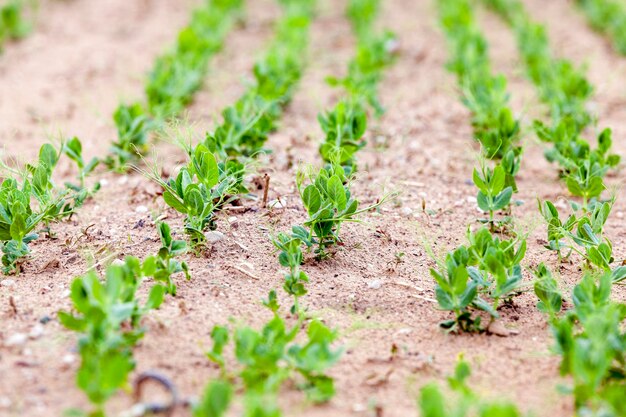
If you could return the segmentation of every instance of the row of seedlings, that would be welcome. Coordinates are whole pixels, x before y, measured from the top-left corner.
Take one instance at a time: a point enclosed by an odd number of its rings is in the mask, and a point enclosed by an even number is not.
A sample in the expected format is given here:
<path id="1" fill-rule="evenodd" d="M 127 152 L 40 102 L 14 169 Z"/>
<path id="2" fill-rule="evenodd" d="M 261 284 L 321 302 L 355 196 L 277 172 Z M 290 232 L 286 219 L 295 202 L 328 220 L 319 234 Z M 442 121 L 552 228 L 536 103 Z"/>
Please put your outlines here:
<path id="1" fill-rule="evenodd" d="M 94 270 L 74 280 L 71 289 L 73 312 L 59 312 L 59 319 L 65 327 L 80 334 L 78 345 L 81 361 L 76 380 L 77 385 L 86 395 L 94 407 L 89 415 L 102 417 L 106 415 L 105 404 L 113 395 L 129 386 L 129 376 L 136 366 L 132 351 L 145 334 L 140 320 L 151 310 L 160 307 L 166 294 L 176 295 L 176 286 L 172 277 L 180 272 L 190 279 L 188 265 L 176 259 L 188 251 L 187 242 L 173 239 L 169 224 L 157 223 L 157 229 L 162 244 L 157 254 L 142 260 L 129 256 L 122 262 L 108 266 L 102 278 Z M 193 12 L 191 23 L 179 32 L 176 46 L 169 52 L 158 58 L 146 85 L 147 104 L 120 105 L 113 115 L 118 132 L 118 140 L 113 143 L 110 154 L 104 161 L 109 168 L 126 171 L 129 163 L 136 161 L 148 149 L 150 133 L 158 128 L 168 119 L 180 113 L 200 88 L 210 60 L 221 48 L 228 34 L 242 13 L 243 4 L 241 0 L 208 0 Z M 208 180 L 218 170 L 198 152 L 195 162 L 204 179 Z M 146 301 L 141 304 L 138 294 L 142 283 L 149 278 L 154 281 Z M 200 205 L 200 199 L 189 199 L 190 205 Z"/>
<path id="2" fill-rule="evenodd" d="M 345 86 L 350 93 L 350 99 L 335 107 L 334 111 L 320 117 L 320 122 L 328 138 L 335 132 L 339 135 L 332 151 L 322 145 L 320 150 L 328 165 L 316 173 L 312 169 L 298 171 L 296 182 L 309 218 L 302 226 L 293 226 L 291 233 L 280 233 L 271 240 L 279 252 L 279 263 L 289 271 L 284 275 L 283 291 L 294 300 L 289 313 L 297 319 L 291 328 L 280 315 L 276 292 L 272 290 L 264 305 L 272 311 L 274 317 L 260 332 L 247 328 L 234 330 L 234 346 L 239 367 L 237 382 L 243 386 L 244 415 L 281 415 L 277 402 L 279 390 L 286 380 L 295 381 L 296 385 L 306 392 L 308 399 L 315 403 L 327 402 L 335 393 L 333 379 L 325 373 L 340 357 L 341 351 L 330 348 L 336 337 L 336 332 L 329 329 L 319 319 L 310 319 L 300 301 L 307 293 L 306 284 L 310 278 L 301 267 L 304 259 L 303 248 L 317 247 L 315 252 L 320 259 L 328 255 L 326 249 L 339 241 L 339 226 L 346 221 L 355 221 L 358 214 L 371 208 L 358 210 L 358 201 L 352 197 L 349 188 L 350 175 L 355 167 L 353 156 L 360 144 L 354 148 L 344 140 L 349 136 L 355 144 L 365 132 L 366 113 L 365 106 L 369 103 L 382 112 L 376 96 L 376 85 L 380 79 L 382 69 L 381 52 L 386 65 L 390 60 L 381 38 L 360 38 L 358 57 L 351 62 L 349 74 L 345 79 L 331 81 Z M 228 340 L 228 330 L 218 326 L 213 331 L 214 348 L 207 356 L 222 368 L 222 376 L 208 385 L 204 396 L 196 411 L 196 417 L 221 416 L 229 406 L 228 402 L 221 402 L 219 411 L 214 406 L 218 397 L 231 398 L 236 385 L 228 381 L 222 352 Z M 363 35 L 370 30 L 379 2 L 353 0 L 350 4 L 350 17 L 355 27 L 368 29 L 356 32 Z M 304 345 L 295 341 L 304 328 L 306 333 Z M 345 147 L 349 148 L 347 157 L 340 156 Z"/>
<path id="3" fill-rule="evenodd" d="M 162 128 L 164 122 L 180 114 L 191 101 L 196 93 L 201 87 L 208 68 L 209 61 L 222 48 L 226 38 L 243 14 L 243 0 L 203 0 L 203 4 L 194 10 L 190 23 L 179 32 L 175 46 L 169 51 L 158 58 L 149 74 L 145 88 L 146 104 L 139 102 L 128 104 L 120 104 L 114 113 L 113 118 L 117 131 L 117 140 L 113 142 L 110 153 L 104 161 L 109 168 L 119 171 L 126 171 L 130 163 L 135 163 L 148 149 L 151 132 Z"/>
<path id="4" fill-rule="evenodd" d="M 276 36 L 265 54 L 254 66 L 254 81 L 236 103 L 222 111 L 223 122 L 211 132 L 207 133 L 205 139 L 195 146 L 189 143 L 181 143 L 188 155 L 189 162 L 179 170 L 176 176 L 164 182 L 156 170 L 149 175 L 163 187 L 163 199 L 168 206 L 185 215 L 185 231 L 194 247 L 203 246 L 206 241 L 205 232 L 216 227 L 216 213 L 231 201 L 247 194 L 244 177 L 251 159 L 261 153 L 269 134 L 275 130 L 284 108 L 289 102 L 306 64 L 306 56 L 301 52 L 307 49 L 309 25 L 313 14 L 314 2 L 310 0 L 280 0 L 285 14 L 276 25 Z"/>
<path id="5" fill-rule="evenodd" d="M 494 76 L 491 71 L 486 42 L 475 22 L 472 7 L 468 0 L 440 0 L 438 3 L 441 23 L 447 38 L 452 57 L 448 64 L 449 69 L 456 74 L 464 103 L 471 111 L 475 138 L 481 145 L 483 156 L 496 161 L 493 169 L 483 163 L 480 170 L 474 169 L 473 180 L 479 189 L 477 200 L 479 208 L 489 213 L 489 218 L 481 222 L 489 224 L 489 228 L 483 226 L 474 232 L 468 228 L 467 236 L 468 244 L 460 246 L 446 255 L 444 262 L 437 261 L 439 267 L 431 269 L 431 273 L 436 282 L 435 293 L 440 309 L 454 312 L 455 318 L 440 323 L 442 327 L 451 331 L 481 332 L 485 330 L 480 313 L 485 312 L 490 316 L 490 324 L 499 317 L 498 308 L 518 291 L 522 283 L 522 269 L 520 265 L 526 251 L 526 239 L 522 236 L 515 236 L 509 239 L 501 239 L 492 234 L 496 224 L 494 212 L 510 208 L 512 193 L 516 191 L 515 176 L 519 169 L 521 150 L 519 143 L 519 124 L 508 105 L 508 94 L 506 90 L 506 80 L 502 75 Z"/>
<path id="6" fill-rule="evenodd" d="M 314 403 L 327 402 L 334 394 L 334 380 L 325 373 L 339 358 L 341 351 L 330 348 L 337 335 L 318 320 L 308 318 L 300 307 L 299 298 L 306 294 L 304 284 L 309 278 L 300 268 L 303 258 L 300 242 L 280 234 L 273 242 L 280 251 L 279 260 L 282 266 L 289 267 L 283 287 L 287 295 L 294 298 L 290 312 L 297 317 L 295 323 L 290 326 L 279 305 L 277 292 L 272 289 L 263 304 L 273 316 L 259 331 L 249 327 L 238 326 L 233 329 L 223 326 L 215 326 L 211 333 L 213 346 L 206 356 L 220 368 L 220 376 L 209 382 L 201 399 L 194 407 L 194 417 L 220 417 L 236 406 L 242 408 L 244 416 L 282 416 L 278 400 L 280 391 L 289 381 L 306 393 L 307 398 Z M 208 134 L 203 147 L 232 162 L 244 161 L 263 151 L 263 146 L 291 95 L 306 63 L 304 54 L 308 41 L 308 30 L 315 8 L 315 0 L 281 0 L 286 15 L 278 22 L 276 39 L 267 54 L 254 68 L 256 83 L 235 105 L 223 111 L 224 123 L 212 134 Z M 226 352 L 230 345 L 235 354 L 236 365 L 228 363 Z"/>
<path id="7" fill-rule="evenodd" d="M 593 121 L 584 104 L 594 89 L 569 61 L 555 59 L 552 55 L 544 27 L 532 22 L 520 1 L 488 0 L 489 5 L 506 19 L 517 34 L 519 47 L 531 79 L 538 88 L 541 97 L 551 108 L 552 125 L 548 127 L 536 120 L 535 129 L 539 137 L 554 144 L 554 148 L 547 152 L 547 157 L 560 163 L 569 190 L 573 196 L 582 197 L 582 204 L 570 202 L 573 213 L 563 221 L 559 217 L 556 205 L 549 201 L 539 202 L 539 209 L 547 224 L 548 240 L 547 249 L 557 252 L 559 261 L 569 258 L 572 253 L 578 254 L 582 261 L 582 279 L 574 289 L 571 297 L 572 309 L 562 312 L 563 298 L 558 281 L 543 263 L 536 270 L 535 292 L 539 299 L 538 308 L 547 315 L 556 341 L 556 351 L 562 358 L 560 369 L 561 375 L 572 377 L 569 392 L 573 395 L 577 415 L 592 415 L 619 416 L 626 412 L 620 397 L 626 387 L 626 332 L 622 326 L 626 316 L 626 304 L 613 301 L 611 295 L 613 286 L 626 281 L 626 267 L 614 265 L 612 245 L 603 232 L 615 198 L 603 202 L 600 197 L 605 188 L 603 178 L 608 169 L 619 164 L 620 157 L 610 153 L 611 133 L 609 129 L 602 130 L 598 138 L 598 147 L 594 150 L 580 135 L 582 130 Z"/>
<path id="8" fill-rule="evenodd" d="M 212 134 L 208 134 L 205 142 L 195 147 L 186 147 L 191 161 L 172 180 L 165 182 L 155 175 L 154 179 L 164 187 L 164 200 L 170 206 L 186 215 L 185 230 L 194 246 L 204 241 L 204 231 L 215 223 L 214 213 L 231 198 L 246 192 L 243 182 L 244 165 L 238 158 L 247 158 L 258 152 L 287 102 L 304 66 L 304 59 L 301 54 L 308 41 L 308 28 L 313 11 L 313 3 L 308 0 L 281 1 L 286 14 L 277 25 L 276 39 L 264 57 L 255 66 L 255 83 L 235 105 L 224 111 L 225 122 Z M 61 313 L 60 318 L 65 327 L 80 333 L 79 348 L 81 363 L 77 376 L 77 384 L 87 395 L 94 406 L 93 416 L 104 416 L 106 400 L 128 384 L 129 375 L 134 368 L 133 349 L 144 333 L 140 321 L 149 310 L 160 306 L 165 293 L 176 295 L 176 286 L 172 279 L 173 275 L 183 272 L 189 279 L 188 265 L 175 259 L 189 249 L 186 243 L 172 238 L 169 226 L 165 222 L 157 225 L 162 245 L 157 254 L 142 260 L 130 257 L 120 265 L 110 265 L 102 279 L 92 272 L 76 279 L 72 286 L 72 300 L 76 314 Z M 147 300 L 142 306 L 136 294 L 142 281 L 151 277 L 156 283 L 152 286 Z M 209 404 L 199 404 L 193 412 L 202 413 L 203 407 L 216 407 L 212 399 Z M 316 339 L 310 342 L 314 350 L 322 337 L 315 329 Z M 284 335 L 286 343 L 292 342 L 296 334 L 292 331 Z M 310 368 L 307 373 L 314 382 L 321 378 Z M 329 344 L 335 337 L 328 331 Z M 177 102 L 161 103 L 164 108 Z M 215 335 L 226 329 L 216 327 Z M 306 364 L 298 367 L 303 371 L 307 369 Z M 258 406 L 262 408 L 264 402 L 259 399 Z M 325 384 L 319 382 L 321 392 Z M 274 327 L 271 321 L 266 328 Z M 292 347 L 285 354 L 293 352 Z M 311 366 L 319 366 L 313 361 Z"/>
<path id="9" fill-rule="evenodd" d="M 329 257 L 328 249 L 341 242 L 339 235 L 342 223 L 358 221 L 358 215 L 376 208 L 385 202 L 389 195 L 370 206 L 361 208 L 358 199 L 352 195 L 351 186 L 357 167 L 355 154 L 367 144 L 364 138 L 366 132 L 370 108 L 377 117 L 385 112 L 378 98 L 378 86 L 382 79 L 386 68 L 393 62 L 396 43 L 395 35 L 388 31 L 378 32 L 375 26 L 380 9 L 380 0 L 350 0 L 348 4 L 346 14 L 350 22 L 357 41 L 355 57 L 350 60 L 346 76 L 341 78 L 328 77 L 329 84 L 344 89 L 344 95 L 331 109 L 317 116 L 325 138 L 318 149 L 325 166 L 318 170 L 308 167 L 297 171 L 296 185 L 308 218 L 302 226 L 293 227 L 290 239 L 313 249 L 318 259 Z M 283 241 L 289 240 L 287 235 L 280 235 Z"/>
<path id="10" fill-rule="evenodd" d="M 626 6 L 623 2 L 612 0 L 576 0 L 576 4 L 584 14 L 592 28 L 598 32 L 609 37 L 615 49 L 622 55 L 626 55 Z"/>
<path id="11" fill-rule="evenodd" d="M 546 124 L 539 120 L 534 120 L 533 127 L 539 139 L 553 145 L 546 152 L 547 160 L 560 164 L 560 175 L 565 181 L 568 189 L 573 196 L 582 198 L 582 210 L 586 212 L 593 207 L 590 200 L 597 199 L 605 188 L 604 178 L 608 170 L 618 165 L 621 157 L 611 153 L 612 140 L 610 128 L 604 129 L 598 135 L 595 150 L 589 141 L 582 137 L 583 130 L 595 121 L 587 108 L 587 103 L 593 92 L 593 87 L 585 77 L 583 72 L 567 60 L 555 58 L 550 46 L 545 27 L 532 21 L 522 3 L 517 0 L 484 0 L 486 4 L 500 15 L 512 28 L 517 38 L 518 48 L 530 79 L 536 87 L 541 101 L 550 107 L 550 123 Z"/>

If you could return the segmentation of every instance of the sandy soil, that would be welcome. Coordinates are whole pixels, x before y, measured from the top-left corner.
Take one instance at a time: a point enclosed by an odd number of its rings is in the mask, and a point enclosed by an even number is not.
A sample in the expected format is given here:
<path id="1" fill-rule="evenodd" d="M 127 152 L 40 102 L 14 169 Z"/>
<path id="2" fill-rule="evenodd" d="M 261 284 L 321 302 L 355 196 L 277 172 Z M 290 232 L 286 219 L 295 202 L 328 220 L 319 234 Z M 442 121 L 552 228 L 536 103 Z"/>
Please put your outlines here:
<path id="1" fill-rule="evenodd" d="M 366 222 L 343 229 L 344 244 L 331 259 L 319 263 L 309 258 L 304 266 L 312 279 L 305 302 L 312 313 L 339 330 L 346 353 L 331 372 L 337 383 L 337 396 L 326 406 L 310 407 L 299 393 L 285 391 L 286 416 L 378 416 L 401 417 L 416 415 L 415 398 L 421 384 L 444 380 L 462 352 L 473 366 L 472 384 L 486 397 L 511 399 L 538 416 L 572 416 L 571 402 L 557 393 L 559 359 L 551 354 L 552 337 L 531 292 L 516 298 L 514 307 L 502 311 L 505 326 L 520 333 L 512 337 L 447 335 L 436 324 L 449 316 L 437 310 L 428 269 L 434 264 L 423 247 L 426 241 L 438 255 L 465 241 L 464 232 L 479 217 L 470 180 L 477 153 L 466 110 L 458 100 L 454 78 L 443 69 L 448 54 L 432 2 L 388 0 L 380 24 L 397 31 L 404 51 L 380 87 L 387 114 L 370 125 L 370 144 L 359 156 L 361 170 L 353 189 L 364 204 L 373 202 L 386 191 L 402 191 L 397 201 L 365 217 Z M 145 319 L 146 336 L 136 351 L 137 371 L 157 370 L 170 377 L 185 396 L 198 396 L 207 381 L 218 374 L 204 356 L 213 324 L 225 324 L 230 317 L 257 327 L 268 317 L 259 313 L 259 300 L 281 284 L 282 274 L 268 236 L 306 218 L 295 191 L 294 174 L 299 162 L 318 163 L 317 148 L 321 135 L 316 119 L 317 112 L 332 105 L 338 94 L 323 83 L 326 75 L 341 74 L 354 49 L 349 27 L 334 1 L 324 0 L 321 14 L 313 25 L 310 65 L 278 131 L 267 144 L 274 153 L 260 160 L 256 174 L 271 174 L 270 199 L 282 198 L 284 209 L 263 210 L 252 200 L 246 213 L 224 213 L 217 226 L 227 236 L 204 257 L 188 256 L 193 280 L 178 280 L 179 295 Z M 43 2 L 36 32 L 22 43 L 9 45 L 0 59 L 0 140 L 8 157 L 32 158 L 50 135 L 78 135 L 87 144 L 87 156 L 103 155 L 115 131 L 110 117 L 120 98 L 132 100 L 141 96 L 143 75 L 185 22 L 194 2 L 145 0 L 136 2 L 72 0 Z M 35 257 L 20 276 L 0 287 L 0 416 L 58 416 L 67 408 L 89 406 L 73 382 L 76 369 L 75 335 L 63 330 L 56 318 L 58 310 L 69 308 L 68 285 L 91 264 L 129 255 L 144 256 L 159 248 L 152 220 L 161 214 L 181 234 L 181 217 L 163 207 L 154 185 L 137 173 L 121 177 L 102 173 L 107 185 L 69 222 L 57 225 L 58 240 L 39 239 L 33 246 Z M 583 17 L 566 0 L 527 0 L 531 14 L 548 23 L 555 50 L 589 68 L 589 77 L 597 89 L 593 104 L 602 125 L 614 128 L 616 151 L 626 154 L 624 93 L 621 88 L 626 62 L 611 50 L 609 43 L 587 27 Z M 219 110 L 239 97 L 254 61 L 271 35 L 271 23 L 279 11 L 271 0 L 249 1 L 251 20 L 229 37 L 224 51 L 213 61 L 206 85 L 186 116 L 197 139 L 219 119 Z M 521 230 L 529 232 L 529 250 L 523 266 L 531 268 L 544 261 L 560 272 L 563 287 L 570 288 L 581 276 L 576 264 L 556 265 L 556 259 L 540 246 L 545 232 L 536 210 L 536 197 L 556 199 L 567 193 L 542 155 L 542 148 L 528 130 L 524 163 L 519 180 L 521 207 L 514 209 Z M 543 110 L 519 63 L 512 34 L 495 16 L 481 12 L 480 21 L 491 44 L 495 70 L 509 77 L 513 108 L 528 122 Z M 625 200 L 619 198 L 607 229 L 620 262 L 626 252 Z M 154 151 L 165 170 L 171 170 L 183 155 L 165 140 L 159 140 Z M 30 332 L 46 317 L 43 335 L 18 348 L 3 345 L 12 334 Z M 128 409 L 131 400 L 124 393 L 111 400 L 111 410 Z M 622 196 L 623 173 L 609 178 Z M 237 266 L 252 271 L 256 279 L 237 271 Z M 400 348 L 397 357 L 389 361 L 392 346 Z M 399 252 L 406 253 L 401 264 L 393 261 Z M 146 214 L 136 211 L 142 205 L 149 209 Z M 615 294 L 624 301 L 626 291 Z M 423 213 L 423 205 L 435 215 Z"/>

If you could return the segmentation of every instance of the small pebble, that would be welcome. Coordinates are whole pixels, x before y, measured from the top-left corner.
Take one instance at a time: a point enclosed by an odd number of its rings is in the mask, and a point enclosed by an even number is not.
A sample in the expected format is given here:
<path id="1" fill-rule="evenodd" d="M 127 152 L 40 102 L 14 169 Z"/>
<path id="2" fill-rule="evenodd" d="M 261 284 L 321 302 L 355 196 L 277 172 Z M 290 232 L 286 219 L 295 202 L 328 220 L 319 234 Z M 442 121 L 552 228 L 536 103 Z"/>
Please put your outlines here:
<path id="1" fill-rule="evenodd" d="M 4 397 L 0 397 L 0 408 L 2 408 L 7 409 L 11 407 L 12 403 L 12 402 L 10 399 L 10 398 L 3 396 Z"/>
<path id="2" fill-rule="evenodd" d="M 44 329 L 43 325 L 39 324 L 35 324 L 29 333 L 29 338 L 35 340 L 41 337 L 44 333 Z"/>
<path id="3" fill-rule="evenodd" d="M 67 354 L 63 356 L 62 361 L 65 364 L 72 364 L 75 360 L 75 356 L 72 354 Z"/>
<path id="4" fill-rule="evenodd" d="M 402 214 L 406 216 L 410 216 L 413 212 L 411 208 L 409 207 L 403 207 L 401 211 L 402 211 Z"/>
<path id="5" fill-rule="evenodd" d="M 0 285 L 6 287 L 11 287 L 15 285 L 15 280 L 11 279 L 5 279 L 0 282 Z"/>
<path id="6" fill-rule="evenodd" d="M 225 236 L 224 234 L 218 231 L 210 231 L 204 234 L 206 238 L 209 243 L 216 243 L 220 241 L 224 240 Z"/>
<path id="7" fill-rule="evenodd" d="M 360 413 L 367 411 L 367 407 L 363 404 L 357 403 L 353 405 L 353 412 Z"/>
<path id="8" fill-rule="evenodd" d="M 44 325 L 51 321 L 51 318 L 47 315 L 46 315 L 41 318 L 40 318 L 39 322 Z"/>
<path id="9" fill-rule="evenodd" d="M 468 203 L 475 203 L 477 202 L 477 198 L 474 196 L 467 196 L 466 199 Z"/>
<path id="10" fill-rule="evenodd" d="M 401 328 L 403 329 L 399 329 L 396 333 L 396 335 L 406 335 L 411 333 L 412 331 L 412 329 L 408 328 Z"/>
<path id="11" fill-rule="evenodd" d="M 231 224 L 233 224 L 237 222 L 237 218 L 236 216 L 232 216 L 228 218 L 228 222 Z"/>
<path id="12" fill-rule="evenodd" d="M 380 289 L 382 285 L 382 283 L 380 280 L 376 279 L 374 280 L 369 282 L 368 284 L 368 288 L 378 290 L 376 289 Z"/>
<path id="13" fill-rule="evenodd" d="M 126 263 L 122 260 L 118 259 L 114 259 L 111 263 L 111 265 L 120 266 L 122 266 Z"/>
<path id="14" fill-rule="evenodd" d="M 109 181 L 106 179 L 101 179 L 100 181 L 100 185 L 103 187 L 107 187 L 105 186 L 109 185 Z"/>
<path id="15" fill-rule="evenodd" d="M 9 337 L 5 343 L 7 347 L 17 346 L 21 346 L 25 344 L 27 342 L 28 338 L 27 334 L 21 333 L 15 333 Z"/>
<path id="16" fill-rule="evenodd" d="M 142 205 L 138 206 L 137 206 L 135 210 L 138 213 L 146 213 L 148 212 L 148 208 L 146 206 Z"/>

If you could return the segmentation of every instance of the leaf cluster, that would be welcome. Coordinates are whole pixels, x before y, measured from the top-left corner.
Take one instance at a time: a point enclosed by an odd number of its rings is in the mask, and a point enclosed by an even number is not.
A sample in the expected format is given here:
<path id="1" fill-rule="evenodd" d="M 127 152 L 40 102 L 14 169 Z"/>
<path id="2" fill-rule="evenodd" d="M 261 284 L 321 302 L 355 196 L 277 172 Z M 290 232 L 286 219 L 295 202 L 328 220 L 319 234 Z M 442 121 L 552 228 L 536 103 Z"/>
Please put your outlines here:
<path id="1" fill-rule="evenodd" d="M 151 178 L 163 188 L 163 199 L 168 206 L 185 215 L 185 232 L 190 238 L 193 245 L 202 244 L 205 240 L 204 231 L 216 229 L 215 218 L 216 213 L 232 198 L 247 191 L 243 184 L 243 177 L 245 168 L 241 163 L 231 160 L 224 162 L 219 162 L 213 152 L 201 143 L 193 149 L 187 149 L 189 159 L 188 163 L 179 170 L 176 176 L 165 181 L 156 173 L 151 173 Z"/>
<path id="2" fill-rule="evenodd" d="M 468 417 L 472 416 L 481 417 L 520 417 L 521 413 L 516 406 L 511 403 L 501 401 L 487 401 L 480 398 L 470 387 L 467 380 L 472 372 L 468 363 L 461 358 L 456 366 L 454 375 L 448 377 L 448 385 L 451 392 L 455 394 L 453 399 L 448 398 L 436 384 L 429 384 L 423 387 L 420 391 L 419 405 L 421 413 L 421 417 Z"/>
<path id="3" fill-rule="evenodd" d="M 3 43 L 8 40 L 16 40 L 24 37 L 31 31 L 31 25 L 26 21 L 25 14 L 26 3 L 22 0 L 10 0 L 1 6 L 0 7 L 0 49 Z"/>
<path id="4" fill-rule="evenodd" d="M 352 197 L 349 180 L 342 166 L 334 164 L 322 168 L 317 172 L 311 172 L 307 173 L 303 170 L 298 172 L 296 183 L 303 205 L 309 216 L 304 225 L 309 231 L 305 236 L 302 232 L 298 235 L 307 246 L 317 245 L 316 254 L 322 258 L 327 256 L 326 250 L 340 241 L 339 233 L 342 224 L 346 222 L 357 222 L 359 214 L 369 210 L 380 204 L 370 207 L 359 209 L 359 201 Z"/>
<path id="5" fill-rule="evenodd" d="M 3 253 L 2 262 L 4 274 L 19 272 L 20 264 L 30 253 L 28 244 L 39 237 L 35 230 L 42 222 L 50 235 L 50 224 L 70 215 L 84 203 L 85 199 L 98 189 L 99 184 L 91 191 L 84 188 L 84 178 L 97 166 L 97 159 L 85 165 L 82 156 L 82 146 L 76 137 L 62 145 L 59 151 L 50 144 L 44 144 L 40 149 L 37 164 L 26 164 L 24 171 L 20 172 L 2 164 L 2 168 L 10 175 L 0 186 L 0 243 Z M 63 187 L 57 187 L 52 178 L 56 166 L 62 154 L 69 156 L 79 167 L 80 186 L 68 183 Z"/>
<path id="6" fill-rule="evenodd" d="M 526 253 L 526 241 L 522 239 L 502 240 L 492 236 L 488 229 L 482 227 L 475 233 L 468 231 L 469 246 L 461 246 L 446 255 L 445 262 L 439 269 L 431 269 L 431 274 L 436 282 L 435 292 L 438 303 L 441 309 L 455 312 L 455 318 L 441 323 L 442 327 L 456 331 L 465 331 L 470 332 L 482 330 L 480 316 L 474 317 L 473 311 L 485 311 L 493 318 L 499 317 L 497 310 L 502 299 L 510 298 L 522 285 L 522 272 L 520 263 Z M 490 303 L 484 297 L 488 297 Z"/>
<path id="7" fill-rule="evenodd" d="M 71 298 L 75 313 L 59 312 L 59 319 L 66 328 L 81 334 L 78 345 L 78 349 L 81 356 L 81 364 L 77 374 L 77 385 L 88 397 L 97 410 L 93 415 L 104 416 L 104 403 L 120 389 L 127 386 L 128 376 L 135 366 L 132 352 L 134 347 L 143 336 L 144 332 L 140 325 L 141 319 L 150 310 L 161 306 L 166 288 L 157 284 L 152 287 L 145 303 L 141 304 L 136 295 L 144 277 L 153 275 L 155 271 L 153 262 L 149 259 L 143 262 L 136 258 L 128 257 L 122 265 L 110 265 L 102 279 L 93 271 L 75 279 L 71 286 Z"/>
<path id="8" fill-rule="evenodd" d="M 298 388 L 306 393 L 308 399 L 317 403 L 327 402 L 335 393 L 333 379 L 324 373 L 340 358 L 341 350 L 335 350 L 330 346 L 336 338 L 336 332 L 331 330 L 318 320 L 313 320 L 304 325 L 302 316 L 291 329 L 278 313 L 279 308 L 276 298 L 276 294 L 273 290 L 264 304 L 273 312 L 273 318 L 265 324 L 260 331 L 247 327 L 237 327 L 232 333 L 225 327 L 217 326 L 212 329 L 213 349 L 207 353 L 208 358 L 222 368 L 222 377 L 208 386 L 204 397 L 194 411 L 194 417 L 222 416 L 228 408 L 232 396 L 226 396 L 227 401 L 219 402 L 219 410 L 207 399 L 216 397 L 216 392 L 235 392 L 235 386 L 241 386 L 243 401 L 244 416 L 278 416 L 282 415 L 278 405 L 278 397 L 281 387 L 288 381 L 293 381 Z M 231 338 L 234 354 L 239 367 L 232 372 L 227 365 L 224 352 Z M 296 341 L 303 327 L 307 329 L 302 344 Z"/>
<path id="9" fill-rule="evenodd" d="M 611 300 L 612 283 L 614 282 L 614 274 L 607 272 L 599 276 L 589 273 L 585 275 L 580 283 L 573 290 L 573 300 L 574 308 L 568 311 L 561 317 L 552 319 L 552 328 L 556 341 L 556 349 L 562 358 L 560 370 L 562 375 L 571 375 L 573 386 L 571 390 L 575 399 L 575 404 L 579 415 L 598 415 L 614 417 L 623 415 L 626 411 L 623 400 L 623 394 L 626 389 L 626 333 L 622 324 L 626 318 L 626 305 Z"/>
<path id="10" fill-rule="evenodd" d="M 567 258 L 574 252 L 582 256 L 586 263 L 587 267 L 602 271 L 612 271 L 611 265 L 614 261 L 612 243 L 604 234 L 604 227 L 612 208 L 612 202 L 602 202 L 594 201 L 589 212 L 575 210 L 565 220 L 561 220 L 560 215 L 555 205 L 550 200 L 539 201 L 539 210 L 547 225 L 547 242 L 546 248 L 557 252 L 559 259 Z M 579 208 L 574 204 L 573 209 Z"/>

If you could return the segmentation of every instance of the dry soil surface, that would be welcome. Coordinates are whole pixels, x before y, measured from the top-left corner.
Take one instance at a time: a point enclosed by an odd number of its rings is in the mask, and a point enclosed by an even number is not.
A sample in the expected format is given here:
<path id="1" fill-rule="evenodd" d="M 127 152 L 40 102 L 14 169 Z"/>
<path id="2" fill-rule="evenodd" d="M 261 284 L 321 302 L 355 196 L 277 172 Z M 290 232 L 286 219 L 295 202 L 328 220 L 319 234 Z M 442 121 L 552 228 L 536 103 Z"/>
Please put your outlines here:
<path id="1" fill-rule="evenodd" d="M 432 1 L 386 0 L 379 26 L 395 30 L 401 42 L 401 55 L 387 73 L 379 91 L 387 113 L 369 125 L 368 146 L 358 155 L 361 169 L 352 189 L 364 204 L 373 203 L 386 192 L 400 191 L 398 199 L 342 230 L 344 241 L 330 259 L 318 262 L 308 255 L 304 266 L 311 279 L 304 302 L 312 314 L 338 330 L 345 354 L 330 372 L 336 379 L 337 395 L 329 404 L 315 407 L 305 403 L 300 393 L 287 389 L 283 398 L 286 416 L 371 416 L 404 417 L 418 414 L 415 402 L 420 386 L 433 380 L 443 383 L 461 353 L 473 366 L 472 384 L 485 397 L 510 399 L 539 417 L 573 415 L 571 400 L 557 393 L 559 358 L 551 353 L 552 337 L 532 292 L 524 292 L 502 311 L 502 326 L 517 333 L 510 336 L 445 334 L 437 324 L 450 315 L 437 310 L 429 268 L 435 265 L 425 249 L 428 245 L 438 257 L 464 241 L 468 224 L 476 228 L 477 211 L 470 174 L 479 154 L 473 139 L 468 113 L 459 100 L 454 78 L 445 70 L 447 51 Z M 274 153 L 261 159 L 251 176 L 271 175 L 270 200 L 280 199 L 282 208 L 262 209 L 256 199 L 243 202 L 249 210 L 222 213 L 217 227 L 226 237 L 203 256 L 187 256 L 193 279 L 177 279 L 178 294 L 145 319 L 146 336 L 136 350 L 137 372 L 155 370 L 169 376 L 184 396 L 199 396 L 207 381 L 219 372 L 205 357 L 212 327 L 232 319 L 258 328 L 269 316 L 259 305 L 270 289 L 281 287 L 282 273 L 269 236 L 306 219 L 294 185 L 295 172 L 302 163 L 319 163 L 317 148 L 322 136 L 315 116 L 336 101 L 338 92 L 325 85 L 325 77 L 344 73 L 355 43 L 343 14 L 344 2 L 325 0 L 312 27 L 309 67 L 277 131 L 267 144 Z M 104 155 L 115 133 L 111 115 L 119 101 L 141 98 L 144 77 L 158 53 L 171 45 L 178 29 L 185 23 L 196 1 L 161 0 L 53 1 L 42 1 L 35 32 L 22 42 L 8 45 L 0 60 L 0 139 L 6 158 L 33 159 L 41 143 L 75 135 L 82 139 L 87 157 Z M 103 181 L 103 189 L 68 222 L 55 225 L 56 239 L 41 238 L 33 244 L 34 257 L 18 277 L 4 277 L 0 292 L 0 416 L 59 416 L 70 407 L 89 408 L 85 397 L 76 387 L 76 335 L 61 328 L 56 312 L 71 309 L 67 291 L 73 278 L 95 264 L 98 271 L 114 258 L 149 255 L 159 249 L 153 219 L 164 215 L 180 236 L 183 218 L 165 207 L 154 184 L 137 173 L 121 176 L 99 171 L 93 180 Z M 541 246 L 546 232 L 536 210 L 536 198 L 560 199 L 568 194 L 527 125 L 545 112 L 524 74 L 510 30 L 496 17 L 482 11 L 479 20 L 490 42 L 495 70 L 508 76 L 513 106 L 524 121 L 526 150 L 519 180 L 521 206 L 513 210 L 520 230 L 529 234 L 529 250 L 524 263 L 526 281 L 532 281 L 531 268 L 543 261 L 559 272 L 563 286 L 570 289 L 580 277 L 579 262 L 561 265 Z M 626 107 L 622 80 L 626 77 L 626 60 L 615 54 L 606 40 L 589 29 L 580 13 L 567 0 L 526 0 L 533 17 L 548 24 L 553 47 L 560 54 L 588 67 L 588 77 L 597 89 L 592 105 L 601 126 L 613 127 L 616 151 L 626 156 Z M 198 139 L 219 120 L 220 109 L 234 101 L 243 90 L 255 60 L 269 40 L 279 9 L 272 0 L 249 1 L 248 23 L 232 32 L 222 53 L 215 57 L 204 88 L 190 108 L 180 133 Z M 608 178 L 619 194 L 607 231 L 620 262 L 626 252 L 622 172 Z M 185 156 L 165 136 L 155 142 L 154 156 L 169 173 Z M 130 397 L 123 392 L 111 401 L 112 412 L 130 407 Z M 24 345 L 6 346 L 12 335 L 33 333 Z M 62 180 L 71 175 L 70 165 L 62 167 Z M 189 411 L 179 409 L 176 415 L 187 416 Z"/>

